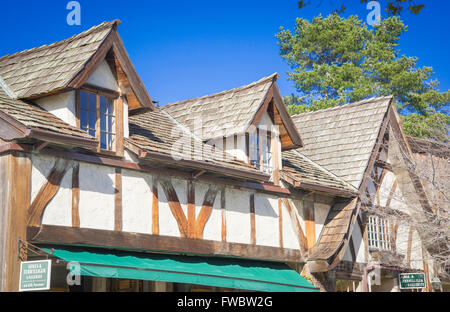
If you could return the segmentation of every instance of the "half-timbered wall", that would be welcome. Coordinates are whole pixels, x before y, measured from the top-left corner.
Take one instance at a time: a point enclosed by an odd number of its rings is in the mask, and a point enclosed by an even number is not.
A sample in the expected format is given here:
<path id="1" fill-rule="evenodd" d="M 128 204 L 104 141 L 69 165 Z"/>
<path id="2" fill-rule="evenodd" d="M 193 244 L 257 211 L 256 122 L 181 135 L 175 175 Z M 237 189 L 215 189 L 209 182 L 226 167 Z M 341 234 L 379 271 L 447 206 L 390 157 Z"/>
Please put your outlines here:
<path id="1" fill-rule="evenodd" d="M 393 211 L 411 217 L 423 217 L 422 209 L 417 192 L 403 158 L 401 149 L 392 128 L 388 127 L 387 133 L 378 157 L 381 162 L 376 161 L 371 174 L 371 178 L 367 181 L 366 188 L 361 191 L 366 197 L 367 204 L 372 206 L 366 215 L 376 214 L 376 207 Z M 418 232 L 405 222 L 399 224 L 383 212 L 380 216 L 388 220 L 391 245 L 391 254 L 397 257 L 395 261 L 402 262 L 395 265 L 424 271 L 424 266 L 421 241 Z M 359 214 L 357 226 L 353 227 L 352 238 L 342 260 L 361 263 L 378 263 L 379 259 L 375 249 L 370 249 L 368 245 L 367 220 L 363 220 L 363 214 Z"/>
<path id="2" fill-rule="evenodd" d="M 66 160 L 44 155 L 32 155 L 31 186 L 31 202 L 45 202 L 42 198 L 43 190 L 49 182 L 49 177 L 54 176 L 57 171 L 63 175 L 56 183 L 57 190 L 45 200 L 49 201 L 43 204 L 42 224 L 105 230 L 178 237 L 201 238 L 207 240 L 299 249 L 299 244 L 297 234 L 287 208 L 283 204 L 281 222 L 277 196 L 258 192 L 253 190 L 222 185 L 213 185 L 198 181 L 191 182 L 180 178 L 156 175 L 133 170 L 119 169 L 112 167 Z M 195 213 L 195 218 L 190 217 L 192 208 Z"/>

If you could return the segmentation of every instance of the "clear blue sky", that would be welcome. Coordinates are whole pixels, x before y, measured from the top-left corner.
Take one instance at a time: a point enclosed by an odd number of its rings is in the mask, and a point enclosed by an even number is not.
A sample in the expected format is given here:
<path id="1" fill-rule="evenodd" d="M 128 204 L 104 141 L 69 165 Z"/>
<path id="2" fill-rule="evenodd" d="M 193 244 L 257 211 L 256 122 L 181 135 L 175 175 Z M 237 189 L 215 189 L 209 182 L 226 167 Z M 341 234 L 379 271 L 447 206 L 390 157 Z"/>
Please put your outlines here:
<path id="1" fill-rule="evenodd" d="M 152 97 L 163 105 L 179 100 L 201 96 L 244 85 L 276 72 L 280 74 L 278 84 L 284 96 L 296 91 L 292 83 L 286 80 L 289 68 L 281 59 L 275 35 L 281 26 L 292 29 L 297 16 L 310 19 L 319 14 L 328 15 L 333 8 L 340 5 L 340 0 L 311 0 L 312 4 L 308 8 L 297 10 L 297 0 L 259 1 L 214 0 L 204 1 L 191 0 L 187 1 L 114 1 L 79 1 L 82 8 L 81 26 L 68 26 L 66 20 L 68 0 L 42 0 L 38 1 L 10 1 L 1 3 L 0 34 L 0 56 L 64 39 L 102 22 L 117 19 L 123 21 L 118 30 L 134 65 Z M 410 29 L 401 40 L 401 51 L 406 55 L 419 57 L 419 66 L 433 66 L 435 77 L 441 82 L 440 91 L 450 89 L 450 40 L 449 31 L 450 1 L 424 0 L 426 7 L 417 17 L 406 12 L 402 17 Z M 358 14 L 364 21 L 369 11 L 357 0 L 345 0 L 349 7 L 345 15 Z M 382 16 L 386 15 L 382 6 Z"/>

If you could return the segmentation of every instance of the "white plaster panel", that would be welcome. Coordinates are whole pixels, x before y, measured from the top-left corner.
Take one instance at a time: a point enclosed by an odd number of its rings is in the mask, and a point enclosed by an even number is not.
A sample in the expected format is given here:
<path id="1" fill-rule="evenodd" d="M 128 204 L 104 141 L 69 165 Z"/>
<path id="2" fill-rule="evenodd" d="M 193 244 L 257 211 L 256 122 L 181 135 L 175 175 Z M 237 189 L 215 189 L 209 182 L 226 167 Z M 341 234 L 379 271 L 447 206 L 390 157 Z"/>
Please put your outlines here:
<path id="1" fill-rule="evenodd" d="M 318 239 L 322 230 L 328 214 L 330 207 L 331 206 L 321 203 L 314 203 L 314 207 L 315 227 L 316 239 Z"/>
<path id="2" fill-rule="evenodd" d="M 303 201 L 301 200 L 291 199 L 293 200 L 289 200 L 289 202 L 292 208 L 297 210 L 297 213 L 299 217 L 300 226 L 301 226 L 303 230 L 305 229 L 305 225 L 303 207 Z"/>
<path id="3" fill-rule="evenodd" d="M 276 197 L 272 197 L 264 194 L 255 194 L 255 218 L 256 244 L 259 245 L 279 247 L 279 226 L 278 201 Z"/>
<path id="4" fill-rule="evenodd" d="M 204 239 L 209 240 L 221 241 L 222 237 L 221 236 L 222 223 L 221 202 L 221 192 L 219 191 L 216 196 L 211 214 L 205 226 L 203 236 Z"/>
<path id="5" fill-rule="evenodd" d="M 119 87 L 117 82 L 106 61 L 105 60 L 100 63 L 100 64 L 94 72 L 89 78 L 86 83 L 93 85 L 104 88 L 112 90 L 119 91 Z"/>
<path id="6" fill-rule="evenodd" d="M 409 232 L 409 226 L 403 225 L 399 225 L 397 232 L 396 245 L 397 250 L 396 250 L 398 254 L 406 255 L 407 251 L 407 247 Z"/>
<path id="7" fill-rule="evenodd" d="M 195 203 L 196 209 L 195 207 L 196 218 L 197 218 L 202 208 L 204 198 L 209 188 L 209 185 L 202 183 L 195 183 Z M 219 192 L 217 196 L 220 196 L 220 192 Z"/>
<path id="8" fill-rule="evenodd" d="M 129 118 L 128 108 L 129 110 L 127 101 L 124 97 L 123 102 L 123 134 L 124 138 L 129 138 L 129 123 L 128 116 Z"/>
<path id="9" fill-rule="evenodd" d="M 126 232 L 144 233 L 151 234 L 152 232 L 152 194 L 151 189 L 152 185 L 151 183 L 152 179 L 151 175 L 128 170 L 122 170 L 122 229 Z"/>
<path id="10" fill-rule="evenodd" d="M 31 202 L 33 201 L 40 189 L 47 181 L 47 177 L 55 164 L 56 158 L 44 156 L 32 155 L 31 160 L 32 160 L 31 181 Z"/>
<path id="11" fill-rule="evenodd" d="M 158 188 L 159 214 L 158 212 L 159 218 L 159 234 L 162 235 L 180 237 L 180 232 L 176 221 L 171 212 L 167 199 L 163 190 L 159 182 L 158 184 Z"/>
<path id="12" fill-rule="evenodd" d="M 395 176 L 392 172 L 388 171 L 387 171 L 384 177 L 381 185 L 379 189 L 380 204 L 383 208 L 384 207 L 386 206 L 387 200 L 392 189 L 392 187 L 395 181 Z"/>
<path id="13" fill-rule="evenodd" d="M 55 95 L 45 97 L 35 100 L 36 103 L 47 111 L 51 113 L 65 122 L 75 127 L 76 127 L 76 119 L 75 96 L 75 91 L 67 92 Z"/>
<path id="14" fill-rule="evenodd" d="M 411 267 L 415 269 L 422 269 L 423 271 L 423 263 L 422 246 L 420 238 L 417 231 L 414 231 L 412 236 L 411 253 Z"/>
<path id="15" fill-rule="evenodd" d="M 79 205 L 80 227 L 84 228 L 88 228 L 108 230 L 114 230 L 115 174 L 114 168 L 84 163 L 80 163 L 79 176 L 79 182 L 80 196 Z"/>
<path id="16" fill-rule="evenodd" d="M 227 238 L 227 242 L 233 242 L 251 244 L 251 239 L 250 235 L 251 233 L 250 206 L 249 201 L 249 192 L 233 189 L 227 189 L 225 193 L 226 195 L 225 205 L 226 209 Z"/>
<path id="17" fill-rule="evenodd" d="M 287 209 L 284 204 L 283 202 L 282 205 L 282 221 L 283 243 L 283 247 L 286 248 L 295 249 L 299 249 L 300 247 L 298 240 L 298 238 L 293 226 L 291 218 Z"/>
<path id="18" fill-rule="evenodd" d="M 43 215 L 42 223 L 44 224 L 62 226 L 72 226 L 72 173 L 73 169 L 71 167 L 65 174 L 61 182 L 60 187 L 55 195 L 52 199 L 48 204 Z"/>
<path id="19" fill-rule="evenodd" d="M 180 204 L 186 217 L 187 215 L 187 181 L 185 180 L 176 179 L 172 179 L 172 184 L 177 195 Z"/>

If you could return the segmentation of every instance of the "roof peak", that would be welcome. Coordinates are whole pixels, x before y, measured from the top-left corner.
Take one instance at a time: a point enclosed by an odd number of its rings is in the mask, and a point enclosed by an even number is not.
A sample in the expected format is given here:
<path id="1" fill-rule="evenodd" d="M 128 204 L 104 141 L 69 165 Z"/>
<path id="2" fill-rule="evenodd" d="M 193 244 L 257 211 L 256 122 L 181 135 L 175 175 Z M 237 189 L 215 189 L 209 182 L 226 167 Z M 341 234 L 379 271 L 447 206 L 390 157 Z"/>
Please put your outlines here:
<path id="1" fill-rule="evenodd" d="M 30 53 L 34 53 L 43 49 L 51 48 L 63 44 L 76 38 L 82 38 L 96 31 L 99 31 L 109 27 L 111 28 L 119 26 L 122 22 L 118 19 L 108 22 L 103 22 L 88 29 L 80 33 L 74 35 L 68 38 L 48 44 L 46 44 L 17 52 L 12 54 L 8 54 L 0 57 L 0 61 L 8 58 L 15 57 L 19 55 L 25 55 Z"/>
<path id="2" fill-rule="evenodd" d="M 367 104 L 380 101 L 389 99 L 393 99 L 395 97 L 392 95 L 388 95 L 390 96 L 373 97 L 355 102 L 349 103 L 342 105 L 319 110 L 302 113 L 293 115 L 290 117 L 295 118 L 301 116 L 309 115 L 322 112 L 326 112 L 334 110 L 338 110 L 344 108 L 366 104 Z"/>
<path id="3" fill-rule="evenodd" d="M 275 83 L 279 76 L 276 72 L 268 76 L 262 78 L 249 84 L 231 89 L 225 90 L 212 94 L 202 96 L 183 100 L 167 104 L 161 107 L 163 110 L 167 107 L 185 103 L 190 101 L 204 99 L 211 97 L 217 96 L 231 92 L 234 92 L 244 90 L 244 89 L 254 87 L 254 86 L 259 84 L 266 83 L 267 81 L 272 79 Z"/>

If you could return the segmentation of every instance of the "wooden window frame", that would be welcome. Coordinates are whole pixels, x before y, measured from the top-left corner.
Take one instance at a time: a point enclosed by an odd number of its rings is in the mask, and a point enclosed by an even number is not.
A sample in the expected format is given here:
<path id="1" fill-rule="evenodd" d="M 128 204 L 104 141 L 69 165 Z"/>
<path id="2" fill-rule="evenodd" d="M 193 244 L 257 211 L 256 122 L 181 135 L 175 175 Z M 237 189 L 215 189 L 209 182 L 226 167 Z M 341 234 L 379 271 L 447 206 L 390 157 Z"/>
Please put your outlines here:
<path id="1" fill-rule="evenodd" d="M 98 145 L 95 151 L 100 154 L 112 156 L 123 156 L 123 106 L 123 102 L 119 92 L 86 84 L 76 90 L 76 117 L 77 127 L 81 129 L 81 123 L 80 119 L 81 113 L 81 92 L 84 92 L 88 94 L 96 94 L 96 110 L 95 137 L 98 141 Z M 114 108 L 115 140 L 114 148 L 111 150 L 106 150 L 101 148 L 101 135 L 102 131 L 100 128 L 100 97 L 102 96 L 111 100 Z"/>
<path id="2" fill-rule="evenodd" d="M 246 151 L 248 163 L 254 167 L 264 172 L 272 175 L 276 167 L 272 146 L 273 146 L 272 136 L 274 133 L 269 130 L 265 130 L 261 131 L 258 127 L 254 132 L 250 133 L 246 132 Z M 251 134 L 255 136 L 255 140 L 252 142 L 256 142 L 257 145 L 256 148 L 251 148 L 250 143 L 250 138 Z M 269 155 L 271 155 L 270 163 L 268 158 L 267 160 L 267 169 L 264 163 L 264 155 L 265 151 Z M 252 157 L 251 150 L 256 151 L 258 159 L 251 160 L 251 156 Z M 264 149 L 262 145 L 263 140 L 266 142 L 267 148 Z M 266 134 L 266 138 L 262 139 L 261 132 Z M 256 161 L 256 165 L 252 165 L 252 161 Z"/>
<path id="3" fill-rule="evenodd" d="M 388 219 L 383 218 L 376 215 L 367 215 L 367 222 L 368 244 L 369 250 L 392 251 L 392 240 L 391 225 Z"/>

